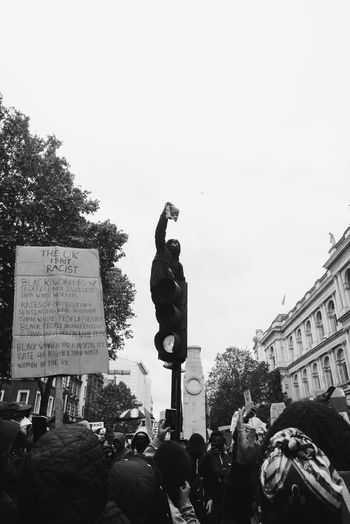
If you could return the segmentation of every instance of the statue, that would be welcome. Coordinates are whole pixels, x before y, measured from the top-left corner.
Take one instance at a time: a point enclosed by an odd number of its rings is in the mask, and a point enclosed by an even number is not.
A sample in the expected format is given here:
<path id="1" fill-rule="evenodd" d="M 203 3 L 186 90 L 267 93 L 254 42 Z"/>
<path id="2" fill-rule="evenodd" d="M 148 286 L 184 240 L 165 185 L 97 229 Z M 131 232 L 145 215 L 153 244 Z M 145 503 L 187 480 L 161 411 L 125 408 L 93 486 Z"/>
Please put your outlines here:
<path id="1" fill-rule="evenodd" d="M 330 243 L 333 245 L 331 246 L 335 246 L 336 243 L 334 235 L 331 233 L 329 233 L 330 239 Z"/>

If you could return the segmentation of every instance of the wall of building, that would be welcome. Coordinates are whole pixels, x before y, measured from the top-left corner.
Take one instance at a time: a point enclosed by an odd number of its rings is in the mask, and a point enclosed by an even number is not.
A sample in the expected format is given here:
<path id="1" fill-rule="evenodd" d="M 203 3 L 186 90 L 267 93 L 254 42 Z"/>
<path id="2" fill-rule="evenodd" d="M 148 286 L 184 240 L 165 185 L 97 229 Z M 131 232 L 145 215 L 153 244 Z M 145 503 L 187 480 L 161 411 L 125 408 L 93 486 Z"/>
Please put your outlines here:
<path id="1" fill-rule="evenodd" d="M 261 335 L 254 337 L 254 350 L 256 357 L 269 363 L 270 369 L 279 369 L 282 377 L 282 389 L 294 400 L 313 397 L 325 392 L 330 385 L 341 387 L 350 401 L 350 237 L 350 228 L 348 228 L 342 237 L 329 251 L 329 257 L 323 267 L 327 270 L 288 314 L 279 314 L 269 328 Z"/>
<path id="2" fill-rule="evenodd" d="M 109 370 L 107 374 L 104 374 L 105 380 L 110 383 L 115 383 L 124 382 L 130 389 L 132 393 L 142 405 L 152 414 L 153 406 L 151 390 L 151 380 L 147 370 L 141 361 L 134 361 L 122 358 L 117 358 L 119 359 L 109 361 Z"/>

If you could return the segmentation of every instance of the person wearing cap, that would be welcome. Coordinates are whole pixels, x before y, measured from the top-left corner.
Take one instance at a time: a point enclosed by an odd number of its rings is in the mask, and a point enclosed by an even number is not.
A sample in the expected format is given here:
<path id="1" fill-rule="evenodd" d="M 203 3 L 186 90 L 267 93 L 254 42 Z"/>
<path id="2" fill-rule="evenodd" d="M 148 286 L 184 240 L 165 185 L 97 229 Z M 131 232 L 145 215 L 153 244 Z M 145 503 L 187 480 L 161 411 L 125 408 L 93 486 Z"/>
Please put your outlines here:
<path id="1" fill-rule="evenodd" d="M 12 420 L 20 423 L 23 418 L 28 418 L 31 410 L 32 406 L 28 404 L 23 404 L 16 402 L 10 402 L 0 401 L 0 418 L 6 420 Z"/>

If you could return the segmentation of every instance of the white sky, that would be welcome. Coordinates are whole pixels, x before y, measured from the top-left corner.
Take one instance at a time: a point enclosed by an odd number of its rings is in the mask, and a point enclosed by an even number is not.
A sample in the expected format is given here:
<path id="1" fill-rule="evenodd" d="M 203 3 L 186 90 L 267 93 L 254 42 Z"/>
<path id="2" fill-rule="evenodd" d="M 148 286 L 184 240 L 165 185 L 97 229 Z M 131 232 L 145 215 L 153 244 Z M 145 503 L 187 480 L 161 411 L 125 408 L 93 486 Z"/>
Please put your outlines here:
<path id="1" fill-rule="evenodd" d="M 127 343 L 123 357 L 142 360 L 151 373 L 155 415 L 170 405 L 170 374 L 158 360 L 153 341 L 157 326 L 149 293 L 149 274 L 154 251 L 154 229 L 164 204 L 168 199 L 181 209 L 178 223 L 169 223 L 167 238 L 177 237 L 182 245 L 182 260 L 189 286 L 189 344 L 201 345 L 205 374 L 211 369 L 216 354 L 231 345 L 250 349 L 256 328 L 266 329 L 282 309 L 281 300 L 286 292 L 288 311 L 324 272 L 322 265 L 328 257 L 330 231 L 338 240 L 350 221 L 350 178 L 350 111 L 349 26 L 350 4 L 346 1 L 303 0 L 155 1 L 11 1 L 1 2 L 0 61 L 0 88 L 6 105 L 12 105 L 31 117 L 32 131 L 44 136 L 53 133 L 64 142 L 61 152 L 68 158 L 76 183 L 100 200 L 99 220 L 109 219 L 129 235 L 122 267 L 137 288 L 133 340 Z"/>

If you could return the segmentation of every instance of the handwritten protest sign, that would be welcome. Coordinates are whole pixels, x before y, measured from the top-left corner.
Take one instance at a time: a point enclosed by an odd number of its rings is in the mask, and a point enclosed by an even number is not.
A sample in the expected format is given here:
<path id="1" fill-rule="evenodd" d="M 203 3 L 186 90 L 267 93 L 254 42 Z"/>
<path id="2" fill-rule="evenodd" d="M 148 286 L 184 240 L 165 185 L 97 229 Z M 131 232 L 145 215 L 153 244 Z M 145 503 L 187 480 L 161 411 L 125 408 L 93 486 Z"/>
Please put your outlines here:
<path id="1" fill-rule="evenodd" d="M 276 403 L 272 403 L 270 407 L 270 424 L 272 425 L 273 423 L 283 411 L 285 408 L 285 403 L 283 402 L 280 402 Z"/>
<path id="2" fill-rule="evenodd" d="M 35 377 L 103 372 L 108 370 L 108 355 L 98 251 L 94 249 L 81 249 L 61 247 L 20 247 L 16 248 L 15 285 L 12 356 L 11 366 L 12 378 Z"/>

